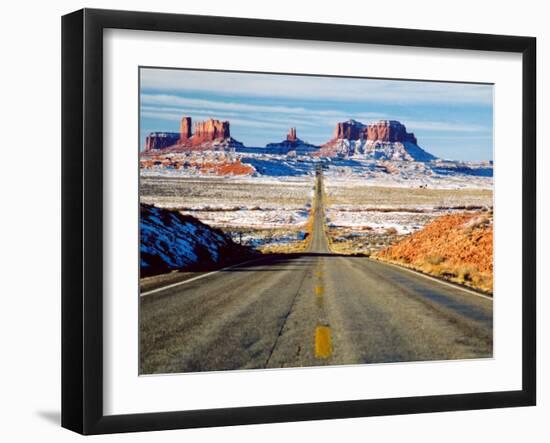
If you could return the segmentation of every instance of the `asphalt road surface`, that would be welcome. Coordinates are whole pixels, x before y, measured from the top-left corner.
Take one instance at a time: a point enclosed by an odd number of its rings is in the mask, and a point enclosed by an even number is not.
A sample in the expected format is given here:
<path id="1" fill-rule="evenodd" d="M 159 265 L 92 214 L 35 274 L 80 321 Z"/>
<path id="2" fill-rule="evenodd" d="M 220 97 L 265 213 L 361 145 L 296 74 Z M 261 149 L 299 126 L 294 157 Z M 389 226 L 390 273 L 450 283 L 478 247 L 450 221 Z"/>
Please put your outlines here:
<path id="1" fill-rule="evenodd" d="M 149 293 L 145 292 L 140 299 L 140 373 L 144 374 L 256 368 L 268 368 L 481 358 L 492 357 L 492 300 L 455 286 L 420 275 L 414 272 L 366 258 L 331 254 L 325 231 L 323 179 L 319 170 L 316 179 L 312 233 L 308 253 L 271 256 L 189 280 Z"/>

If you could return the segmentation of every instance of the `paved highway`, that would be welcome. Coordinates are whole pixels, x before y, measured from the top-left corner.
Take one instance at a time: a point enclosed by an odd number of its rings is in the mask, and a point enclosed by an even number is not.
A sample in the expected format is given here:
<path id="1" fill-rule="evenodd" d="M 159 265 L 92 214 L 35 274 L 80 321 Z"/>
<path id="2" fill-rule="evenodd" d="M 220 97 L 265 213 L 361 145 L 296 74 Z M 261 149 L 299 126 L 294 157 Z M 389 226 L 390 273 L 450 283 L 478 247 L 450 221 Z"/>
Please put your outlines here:
<path id="1" fill-rule="evenodd" d="M 270 256 L 144 294 L 140 299 L 140 373 L 188 372 L 253 368 L 267 368 L 481 358 L 492 356 L 492 300 L 455 286 L 420 275 L 411 271 L 365 258 L 331 254 L 325 231 L 323 178 L 320 170 L 316 177 L 312 232 L 307 253 Z"/>

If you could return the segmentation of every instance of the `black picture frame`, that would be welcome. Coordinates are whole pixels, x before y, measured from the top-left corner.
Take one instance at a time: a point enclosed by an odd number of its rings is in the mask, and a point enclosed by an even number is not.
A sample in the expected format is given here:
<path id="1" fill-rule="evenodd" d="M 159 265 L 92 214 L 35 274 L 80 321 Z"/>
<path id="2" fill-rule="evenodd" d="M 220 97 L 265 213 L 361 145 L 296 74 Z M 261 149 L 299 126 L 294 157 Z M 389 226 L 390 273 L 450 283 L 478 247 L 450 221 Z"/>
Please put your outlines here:
<path id="1" fill-rule="evenodd" d="M 62 426 L 83 434 L 95 434 L 294 421 L 494 408 L 536 405 L 536 38 L 526 37 L 386 28 L 158 13 L 83 9 L 64 16 L 62 20 Z M 522 267 L 522 390 L 493 392 L 299 404 L 289 404 L 122 415 L 103 415 L 103 303 L 102 299 L 103 233 L 103 147 L 103 31 L 108 28 L 307 40 L 434 48 L 446 48 L 517 53 L 522 55 L 523 82 L 522 113 L 522 194 L 523 198 Z"/>

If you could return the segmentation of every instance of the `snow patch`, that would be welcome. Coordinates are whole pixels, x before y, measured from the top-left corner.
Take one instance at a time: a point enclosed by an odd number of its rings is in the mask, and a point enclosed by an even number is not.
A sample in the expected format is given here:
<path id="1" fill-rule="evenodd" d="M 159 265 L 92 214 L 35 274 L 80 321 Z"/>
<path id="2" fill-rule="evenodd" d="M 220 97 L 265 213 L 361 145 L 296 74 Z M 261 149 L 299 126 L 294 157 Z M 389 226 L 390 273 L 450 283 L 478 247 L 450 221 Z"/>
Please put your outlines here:
<path id="1" fill-rule="evenodd" d="M 150 205 L 140 204 L 140 262 L 142 274 L 146 275 L 176 269 L 185 269 L 195 266 L 212 266 L 238 252 L 244 253 L 245 249 L 237 245 L 227 236 L 220 231 L 214 229 L 191 216 L 187 216 Z"/>

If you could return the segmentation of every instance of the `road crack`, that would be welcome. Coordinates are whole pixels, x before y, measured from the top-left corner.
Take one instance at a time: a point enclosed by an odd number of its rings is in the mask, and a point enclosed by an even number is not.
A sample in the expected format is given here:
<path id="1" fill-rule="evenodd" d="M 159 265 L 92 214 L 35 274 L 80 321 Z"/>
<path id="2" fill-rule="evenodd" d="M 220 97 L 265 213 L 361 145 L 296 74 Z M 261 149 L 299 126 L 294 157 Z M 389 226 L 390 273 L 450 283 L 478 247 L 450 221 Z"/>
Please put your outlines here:
<path id="1" fill-rule="evenodd" d="M 284 328 L 293 309 L 296 303 L 298 296 L 301 291 L 307 276 L 312 271 L 306 271 L 299 284 L 298 288 L 293 297 L 292 302 L 287 312 L 283 318 L 283 321 L 276 338 L 271 348 L 267 358 L 264 364 L 264 368 L 268 367 L 270 361 L 281 336 L 282 336 Z"/>

